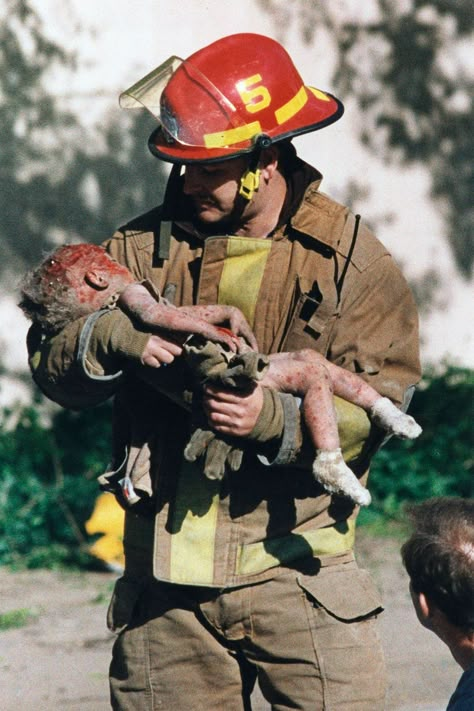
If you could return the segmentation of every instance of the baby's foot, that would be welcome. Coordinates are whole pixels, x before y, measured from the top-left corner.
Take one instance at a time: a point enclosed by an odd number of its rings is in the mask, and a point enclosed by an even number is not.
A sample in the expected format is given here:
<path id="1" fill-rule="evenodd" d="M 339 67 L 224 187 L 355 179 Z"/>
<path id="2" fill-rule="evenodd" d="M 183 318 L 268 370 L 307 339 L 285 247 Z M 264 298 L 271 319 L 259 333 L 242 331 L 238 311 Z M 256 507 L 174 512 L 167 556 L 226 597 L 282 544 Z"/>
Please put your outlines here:
<path id="1" fill-rule="evenodd" d="M 381 396 L 372 407 L 370 413 L 372 421 L 381 428 L 392 434 L 404 439 L 415 439 L 421 434 L 422 429 L 414 419 L 400 410 L 387 398 Z"/>
<path id="2" fill-rule="evenodd" d="M 356 503 L 362 506 L 366 506 L 370 504 L 371 500 L 371 496 L 369 492 L 359 481 L 353 472 L 345 463 L 340 449 L 328 451 L 319 450 L 313 464 L 313 473 L 316 479 L 328 492 L 349 497 Z"/>

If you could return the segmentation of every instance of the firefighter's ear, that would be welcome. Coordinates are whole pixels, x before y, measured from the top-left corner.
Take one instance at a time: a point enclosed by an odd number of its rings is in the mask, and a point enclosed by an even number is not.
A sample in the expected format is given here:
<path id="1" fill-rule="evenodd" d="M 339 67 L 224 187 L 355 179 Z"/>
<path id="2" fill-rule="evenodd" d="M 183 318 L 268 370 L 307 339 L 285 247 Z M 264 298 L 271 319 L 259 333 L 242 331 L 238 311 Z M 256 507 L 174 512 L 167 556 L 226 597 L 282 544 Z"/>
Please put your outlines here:
<path id="1" fill-rule="evenodd" d="M 85 274 L 84 278 L 87 284 L 93 288 L 99 291 L 107 289 L 109 285 L 109 280 L 106 271 L 98 268 L 90 268 Z"/>
<path id="2" fill-rule="evenodd" d="M 275 145 L 272 145 L 262 151 L 260 162 L 261 170 L 261 174 L 264 179 L 268 181 L 272 178 L 278 167 L 279 152 Z"/>

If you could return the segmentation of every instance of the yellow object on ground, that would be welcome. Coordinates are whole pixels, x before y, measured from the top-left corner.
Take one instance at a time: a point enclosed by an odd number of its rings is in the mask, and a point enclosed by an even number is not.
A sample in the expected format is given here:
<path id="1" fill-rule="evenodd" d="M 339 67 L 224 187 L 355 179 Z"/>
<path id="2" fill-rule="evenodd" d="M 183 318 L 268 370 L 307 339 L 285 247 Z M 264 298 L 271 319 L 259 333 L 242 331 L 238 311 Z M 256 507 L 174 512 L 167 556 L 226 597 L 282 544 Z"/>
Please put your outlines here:
<path id="1" fill-rule="evenodd" d="M 85 524 L 86 531 L 90 535 L 100 533 L 104 534 L 98 540 L 94 542 L 90 548 L 90 552 L 96 557 L 103 561 L 112 569 L 123 569 L 124 565 L 123 540 L 124 516 L 124 512 L 111 493 L 101 493 L 97 499 L 91 516 Z"/>

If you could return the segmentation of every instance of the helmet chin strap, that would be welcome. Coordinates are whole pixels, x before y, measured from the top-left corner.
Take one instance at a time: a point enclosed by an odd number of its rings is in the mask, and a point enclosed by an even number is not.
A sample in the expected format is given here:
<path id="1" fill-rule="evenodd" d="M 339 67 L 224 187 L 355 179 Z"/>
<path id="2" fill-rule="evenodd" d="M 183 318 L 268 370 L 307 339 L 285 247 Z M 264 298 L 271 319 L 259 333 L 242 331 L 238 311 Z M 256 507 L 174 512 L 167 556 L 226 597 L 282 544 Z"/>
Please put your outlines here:
<path id="1" fill-rule="evenodd" d="M 247 201 L 252 201 L 255 192 L 259 190 L 260 176 L 260 171 L 256 166 L 255 168 L 250 164 L 242 176 L 240 182 L 239 195 Z"/>
<path id="2" fill-rule="evenodd" d="M 260 175 L 261 171 L 258 167 L 261 155 L 263 149 L 271 145 L 272 142 L 269 136 L 261 134 L 256 138 L 255 147 L 251 155 L 247 169 L 242 176 L 240 182 L 239 195 L 249 202 L 253 199 L 254 193 L 258 191 L 260 182 Z"/>

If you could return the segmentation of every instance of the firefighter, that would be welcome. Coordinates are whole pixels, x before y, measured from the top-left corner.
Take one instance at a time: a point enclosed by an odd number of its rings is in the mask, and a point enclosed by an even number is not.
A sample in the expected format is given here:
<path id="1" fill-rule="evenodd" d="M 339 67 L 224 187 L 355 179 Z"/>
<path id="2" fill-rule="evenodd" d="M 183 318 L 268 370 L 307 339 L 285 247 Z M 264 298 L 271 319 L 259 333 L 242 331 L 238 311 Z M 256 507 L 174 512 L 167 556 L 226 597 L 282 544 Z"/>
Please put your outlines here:
<path id="1" fill-rule="evenodd" d="M 110 671 L 112 707 L 121 711 L 163 708 L 249 710 L 255 680 L 272 708 L 371 710 L 384 708 L 385 681 L 383 656 L 376 625 L 383 604 L 371 579 L 354 558 L 353 545 L 358 506 L 348 498 L 327 493 L 311 474 L 314 451 L 308 443 L 297 398 L 256 384 L 245 390 L 230 390 L 212 384 L 198 394 L 183 365 L 181 345 L 162 335 L 151 335 L 118 309 L 78 319 L 51 337 L 33 327 L 29 335 L 30 363 L 34 378 L 48 396 L 66 407 L 85 407 L 115 395 L 113 467 L 101 477 L 102 487 L 114 490 L 126 509 L 124 537 L 125 571 L 117 583 L 108 613 L 109 627 L 118 633 Z M 158 121 L 148 143 L 156 158 L 173 164 L 163 204 L 123 226 L 104 244 L 110 254 L 130 270 L 136 280 L 147 280 L 175 306 L 222 303 L 241 308 L 264 354 L 311 349 L 362 378 L 399 407 L 405 408 L 420 374 L 416 309 L 408 286 L 388 252 L 358 217 L 320 191 L 321 174 L 297 156 L 292 138 L 330 125 L 343 115 L 342 103 L 330 93 L 305 85 L 286 50 L 273 39 L 255 34 L 237 34 L 220 39 L 183 60 L 173 56 L 121 95 L 123 108 L 149 110 Z M 200 461 L 189 463 L 182 456 L 191 428 L 190 402 L 203 411 L 212 430 L 245 450 L 241 467 L 218 481 L 205 478 Z M 365 486 L 370 459 L 380 442 L 380 434 L 359 407 L 336 401 L 343 458 Z M 131 482 L 137 494 L 130 503 L 123 495 L 123 482 Z"/>

